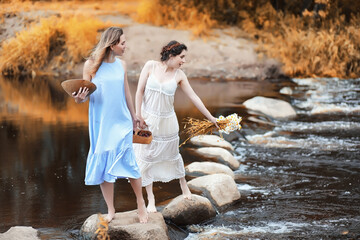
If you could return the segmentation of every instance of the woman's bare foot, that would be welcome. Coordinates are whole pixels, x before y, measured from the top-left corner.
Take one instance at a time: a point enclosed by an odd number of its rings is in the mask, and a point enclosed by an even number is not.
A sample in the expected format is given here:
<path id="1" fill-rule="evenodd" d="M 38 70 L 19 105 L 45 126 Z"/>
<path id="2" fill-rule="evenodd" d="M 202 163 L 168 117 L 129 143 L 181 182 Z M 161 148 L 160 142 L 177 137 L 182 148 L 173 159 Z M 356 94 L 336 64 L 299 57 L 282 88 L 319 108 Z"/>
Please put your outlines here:
<path id="1" fill-rule="evenodd" d="M 152 197 L 148 197 L 148 203 L 147 210 L 149 213 L 153 213 L 157 212 L 157 210 L 155 204 L 155 200 L 154 196 Z"/>
<path id="2" fill-rule="evenodd" d="M 137 202 L 138 214 L 138 218 L 139 216 L 140 223 L 147 223 L 148 221 L 148 213 L 145 205 L 145 201 L 143 200 Z"/>
<path id="3" fill-rule="evenodd" d="M 111 222 L 115 215 L 115 209 L 110 209 L 112 210 L 108 210 L 108 213 L 106 217 L 105 216 L 105 220 L 109 223 Z"/>
<path id="4" fill-rule="evenodd" d="M 191 199 L 191 194 L 190 189 L 189 189 L 186 181 L 184 177 L 179 180 L 180 181 L 180 185 L 182 192 L 182 196 L 183 194 L 184 199 Z"/>

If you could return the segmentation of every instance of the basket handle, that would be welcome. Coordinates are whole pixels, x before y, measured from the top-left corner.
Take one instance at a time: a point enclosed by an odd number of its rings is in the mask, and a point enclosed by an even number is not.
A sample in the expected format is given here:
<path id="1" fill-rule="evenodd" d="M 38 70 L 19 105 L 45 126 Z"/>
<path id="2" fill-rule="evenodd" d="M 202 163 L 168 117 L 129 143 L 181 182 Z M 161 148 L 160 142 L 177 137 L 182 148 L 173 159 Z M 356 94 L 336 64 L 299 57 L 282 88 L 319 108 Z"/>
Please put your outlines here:
<path id="1" fill-rule="evenodd" d="M 145 128 L 141 128 L 137 127 L 136 130 L 133 130 L 133 133 L 137 135 L 138 133 L 139 132 L 143 130 L 145 130 L 150 131 L 148 125 L 147 127 L 147 124 Z"/>
<path id="2" fill-rule="evenodd" d="M 137 128 L 136 130 L 133 130 L 133 135 L 138 135 L 139 132 L 143 130 L 148 130 L 148 131 L 150 130 L 143 128 L 145 129 L 141 129 Z"/>

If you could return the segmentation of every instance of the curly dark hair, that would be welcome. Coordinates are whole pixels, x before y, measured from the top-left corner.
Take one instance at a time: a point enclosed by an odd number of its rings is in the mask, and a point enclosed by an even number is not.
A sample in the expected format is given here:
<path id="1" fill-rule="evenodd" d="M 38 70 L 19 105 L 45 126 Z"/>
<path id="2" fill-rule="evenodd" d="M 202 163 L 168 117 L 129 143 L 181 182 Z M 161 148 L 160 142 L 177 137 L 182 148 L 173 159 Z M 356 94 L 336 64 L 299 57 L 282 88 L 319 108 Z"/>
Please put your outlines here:
<path id="1" fill-rule="evenodd" d="M 165 61 L 169 59 L 171 54 L 171 56 L 176 56 L 180 54 L 183 50 L 187 50 L 187 48 L 185 44 L 182 44 L 174 40 L 172 40 L 166 45 L 162 48 L 161 55 L 161 61 Z"/>

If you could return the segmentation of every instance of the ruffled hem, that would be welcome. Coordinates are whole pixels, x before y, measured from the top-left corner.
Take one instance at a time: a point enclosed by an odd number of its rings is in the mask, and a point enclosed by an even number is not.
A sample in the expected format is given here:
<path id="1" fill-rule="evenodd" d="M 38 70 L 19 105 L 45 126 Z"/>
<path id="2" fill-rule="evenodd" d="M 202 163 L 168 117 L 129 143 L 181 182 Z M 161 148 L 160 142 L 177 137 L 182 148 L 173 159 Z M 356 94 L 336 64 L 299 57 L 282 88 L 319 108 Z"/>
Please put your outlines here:
<path id="1" fill-rule="evenodd" d="M 167 183 L 173 180 L 183 178 L 181 177 L 185 177 L 185 174 L 181 174 L 181 175 L 170 177 L 172 178 L 152 179 L 142 180 L 142 187 L 148 186 L 150 184 L 154 182 L 158 182 Z"/>
<path id="2" fill-rule="evenodd" d="M 151 163 L 143 161 L 138 158 L 138 164 L 141 170 L 142 182 L 142 186 L 146 186 L 154 182 L 168 182 L 174 179 L 178 179 L 185 176 L 185 171 L 184 164 L 182 158 L 180 154 L 174 159 L 170 159 L 165 161 L 155 162 Z"/>
<path id="3" fill-rule="evenodd" d="M 133 149 L 131 145 L 125 145 L 123 144 L 116 149 L 100 153 L 89 153 L 87 160 L 86 170 L 85 177 L 85 185 L 98 185 L 104 182 L 115 182 L 119 178 L 132 178 L 137 179 L 141 177 L 139 168 L 136 162 L 135 155 Z"/>

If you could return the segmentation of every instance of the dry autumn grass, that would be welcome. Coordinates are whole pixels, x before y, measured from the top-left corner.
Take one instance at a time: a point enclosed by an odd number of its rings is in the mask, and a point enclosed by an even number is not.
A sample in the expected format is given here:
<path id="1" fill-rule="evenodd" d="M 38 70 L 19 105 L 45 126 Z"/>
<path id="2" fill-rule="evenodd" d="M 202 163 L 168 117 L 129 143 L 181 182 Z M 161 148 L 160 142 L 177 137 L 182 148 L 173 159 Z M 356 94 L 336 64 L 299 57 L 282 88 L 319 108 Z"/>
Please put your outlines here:
<path id="1" fill-rule="evenodd" d="M 303 16 L 287 15 L 276 12 L 269 4 L 258 10 L 257 20 L 252 21 L 250 17 L 244 20 L 241 25 L 244 30 L 254 36 L 259 45 L 258 50 L 271 57 L 276 58 L 283 63 L 283 69 L 286 74 L 293 77 L 328 77 L 355 78 L 359 77 L 360 67 L 360 48 L 358 42 L 360 35 L 360 15 L 352 15 L 349 22 L 346 21 L 344 15 L 340 15 L 339 12 L 330 13 L 326 11 L 319 11 L 317 15 L 314 12 L 304 11 Z M 327 3 L 327 9 L 331 9 L 330 3 Z"/>
<path id="2" fill-rule="evenodd" d="M 98 40 L 99 32 L 106 28 L 117 24 L 100 21 L 93 12 L 96 10 L 98 14 L 127 14 L 134 13 L 137 8 L 137 4 L 129 0 L 123 0 L 115 3 L 103 4 L 96 1 L 80 1 L 50 2 L 22 1 L 14 0 L 0 3 L 0 22 L 4 23 L 6 16 L 15 16 L 22 12 L 36 11 L 43 12 L 51 17 L 44 17 L 38 16 L 31 19 L 27 16 L 23 16 L 22 20 L 26 22 L 25 27 L 22 31 L 17 32 L 15 36 L 2 42 L 0 52 L 0 72 L 5 75 L 31 74 L 32 72 L 51 71 L 58 68 L 64 69 L 71 69 L 75 64 L 83 61 L 87 56 Z"/>
<path id="3" fill-rule="evenodd" d="M 314 4 L 320 4 L 325 7 L 318 11 L 304 11 L 300 14 L 293 13 L 297 8 L 294 0 L 282 11 L 275 11 L 269 0 L 200 0 L 196 1 L 174 0 L 140 0 L 136 1 L 124 0 L 114 3 L 107 1 L 102 4 L 96 1 L 85 1 L 45 2 L 41 1 L 26 2 L 9 0 L 2 4 L 0 22 L 4 21 L 3 15 L 18 11 L 20 2 L 22 11 L 28 11 L 32 9 L 61 11 L 60 17 L 52 17 L 39 20 L 40 24 L 34 24 L 2 44 L 2 50 L 0 54 L 1 72 L 9 74 L 17 74 L 25 69 L 37 71 L 50 62 L 53 69 L 65 63 L 69 68 L 83 59 L 91 48 L 95 44 L 98 31 L 109 26 L 93 17 L 71 17 L 65 13 L 81 7 L 82 12 L 93 13 L 94 9 L 103 14 L 127 14 L 137 21 L 171 28 L 191 30 L 194 36 L 206 38 L 211 35 L 212 29 L 230 26 L 237 26 L 246 32 L 250 38 L 257 42 L 260 55 L 266 55 L 277 59 L 283 63 L 283 69 L 286 74 L 293 77 L 329 77 L 352 78 L 359 77 L 360 67 L 360 48 L 358 42 L 360 35 L 360 14 L 346 16 L 341 12 L 343 5 L 352 3 L 348 0 L 341 1 L 335 0 L 314 0 Z"/>
<path id="4" fill-rule="evenodd" d="M 328 77 L 355 78 L 359 77 L 360 67 L 360 48 L 358 42 L 360 31 L 360 14 L 352 15 L 349 20 L 345 20 L 345 16 L 340 14 L 340 9 L 337 8 L 338 0 L 317 0 L 313 2 L 326 7 L 322 10 L 310 12 L 306 10 L 300 15 L 275 10 L 268 1 L 222 0 L 183 1 L 179 0 L 142 0 L 138 12 L 138 21 L 176 28 L 191 29 L 195 36 L 208 36 L 214 27 L 225 27 L 231 25 L 235 25 L 246 31 L 252 39 L 259 44 L 258 52 L 277 59 L 284 64 L 283 69 L 286 74 L 293 77 Z M 344 4 L 352 4 L 348 0 Z"/>
<path id="5" fill-rule="evenodd" d="M 195 36 L 209 36 L 210 30 L 217 25 L 215 20 L 211 19 L 210 14 L 206 11 L 203 12 L 198 10 L 192 3 L 191 1 L 180 1 L 142 0 L 139 5 L 137 11 L 137 15 L 135 16 L 135 20 L 141 23 L 151 23 L 157 26 L 166 26 L 170 28 L 181 29 L 190 29 Z"/>
<path id="6" fill-rule="evenodd" d="M 27 29 L 17 33 L 15 37 L 3 42 L 0 54 L 0 69 L 4 75 L 17 75 L 22 72 L 28 73 L 32 71 L 36 71 L 49 64 L 52 69 L 57 68 L 64 64 L 68 67 L 72 67 L 76 63 L 80 62 L 87 56 L 89 51 L 96 43 L 99 30 L 104 29 L 110 25 L 94 18 L 90 18 L 83 16 L 50 16 L 52 17 L 40 19 L 40 23 L 34 24 Z"/>
<path id="7" fill-rule="evenodd" d="M 99 221 L 97 230 L 95 232 L 96 235 L 98 240 L 110 240 L 110 236 L 108 235 L 109 225 L 108 227 L 108 222 L 104 219 L 100 213 L 99 212 L 98 217 Z"/>
<path id="8" fill-rule="evenodd" d="M 221 116 L 216 120 L 217 126 L 213 123 L 207 119 L 202 120 L 190 117 L 184 119 L 183 123 L 184 127 L 183 133 L 188 137 L 184 141 L 179 147 L 180 147 L 193 137 L 201 135 L 211 134 L 215 131 L 219 131 L 220 137 L 223 138 L 222 131 L 228 134 L 233 131 L 242 129 L 240 123 L 243 119 L 235 113 L 225 117 Z"/>

